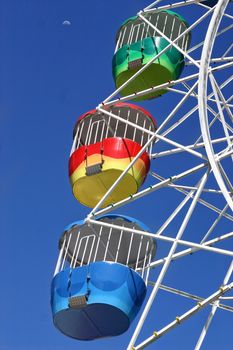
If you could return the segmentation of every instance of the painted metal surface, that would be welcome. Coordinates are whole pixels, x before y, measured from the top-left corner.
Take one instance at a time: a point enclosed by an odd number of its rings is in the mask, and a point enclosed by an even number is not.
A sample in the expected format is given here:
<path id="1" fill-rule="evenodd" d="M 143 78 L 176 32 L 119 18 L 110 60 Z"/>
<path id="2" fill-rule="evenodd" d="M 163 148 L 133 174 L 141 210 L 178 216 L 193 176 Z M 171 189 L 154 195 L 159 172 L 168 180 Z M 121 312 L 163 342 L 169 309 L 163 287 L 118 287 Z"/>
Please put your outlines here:
<path id="1" fill-rule="evenodd" d="M 83 146 L 77 150 L 71 155 L 69 163 L 69 174 L 74 196 L 79 202 L 87 206 L 92 207 L 98 202 L 115 181 L 141 149 L 141 146 L 135 142 L 127 139 L 115 138 L 109 138 L 102 140 L 104 141 L 88 146 Z M 146 176 L 150 166 L 150 160 L 147 152 L 144 152 L 127 174 L 124 181 L 120 184 L 104 203 L 103 207 L 127 197 L 128 195 L 136 193 L 138 189 L 142 184 Z M 89 176 L 86 175 L 86 168 L 97 163 L 102 165 L 100 172 Z"/>
<path id="2" fill-rule="evenodd" d="M 133 270 L 121 264 L 105 262 L 96 262 L 85 266 L 73 269 L 67 269 L 57 274 L 53 279 L 51 291 L 51 301 L 54 323 L 57 328 L 65 334 L 76 339 L 89 340 L 108 336 L 112 336 L 120 334 L 127 330 L 130 324 L 138 312 L 143 302 L 146 292 L 146 287 L 142 278 Z M 85 296 L 86 300 L 86 305 L 76 308 L 69 306 L 69 297 Z"/>
<path id="3" fill-rule="evenodd" d="M 120 29 L 123 38 L 121 39 L 119 32 L 117 36 L 119 39 L 118 48 L 115 53 L 112 64 L 114 78 L 117 89 L 134 75 L 138 71 L 169 45 L 168 41 L 153 30 L 146 26 L 140 18 L 135 17 L 128 20 Z M 147 89 L 153 86 L 157 86 L 171 80 L 178 79 L 182 72 L 184 65 L 184 55 L 173 46 L 156 58 L 150 66 L 126 86 L 121 92 L 122 96 L 126 96 L 135 92 Z M 173 11 L 153 11 L 146 16 L 162 30 L 171 40 L 175 40 L 183 31 L 187 29 L 188 25 L 184 19 Z M 154 98 L 165 93 L 166 89 L 162 89 L 134 98 L 137 101 Z M 190 34 L 188 34 L 181 40 L 177 44 L 183 49 L 187 50 L 190 40 Z M 129 32 L 127 35 L 127 26 Z"/>

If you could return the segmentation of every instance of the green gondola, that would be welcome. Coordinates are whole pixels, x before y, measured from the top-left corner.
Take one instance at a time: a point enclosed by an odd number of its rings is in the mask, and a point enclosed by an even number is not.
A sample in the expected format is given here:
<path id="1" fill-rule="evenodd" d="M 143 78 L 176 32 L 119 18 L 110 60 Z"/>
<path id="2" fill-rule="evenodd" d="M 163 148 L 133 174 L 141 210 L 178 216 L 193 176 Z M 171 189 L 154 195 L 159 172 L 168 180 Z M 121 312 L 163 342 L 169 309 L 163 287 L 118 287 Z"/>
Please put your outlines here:
<path id="1" fill-rule="evenodd" d="M 113 75 L 117 89 L 118 88 L 164 49 L 170 44 L 166 39 L 161 36 L 152 28 L 139 17 L 131 17 L 122 24 L 117 34 L 116 41 L 116 48 L 113 60 Z M 120 92 L 122 96 L 126 96 L 132 93 L 155 87 L 168 81 L 178 79 L 184 67 L 184 56 L 179 50 L 174 47 L 170 47 L 162 54 L 137 77 L 124 88 Z M 169 10 L 159 11 L 155 10 L 145 13 L 144 15 L 148 21 L 162 32 L 171 40 L 173 41 L 188 28 L 187 22 L 179 15 Z M 191 35 L 189 31 L 175 43 L 184 51 L 187 51 L 190 43 Z M 153 98 L 161 95 L 167 91 L 164 89 L 158 89 L 145 95 L 136 97 L 134 100 L 138 101 Z"/>

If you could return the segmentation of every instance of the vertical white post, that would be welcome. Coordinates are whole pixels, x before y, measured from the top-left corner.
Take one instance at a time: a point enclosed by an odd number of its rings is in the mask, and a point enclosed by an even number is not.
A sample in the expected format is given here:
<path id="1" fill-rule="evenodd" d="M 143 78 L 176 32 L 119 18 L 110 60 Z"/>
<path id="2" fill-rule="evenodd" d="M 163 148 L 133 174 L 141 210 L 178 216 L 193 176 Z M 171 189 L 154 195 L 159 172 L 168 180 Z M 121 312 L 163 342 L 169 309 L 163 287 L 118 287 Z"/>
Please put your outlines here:
<path id="1" fill-rule="evenodd" d="M 60 267 L 61 265 L 63 253 L 66 240 L 66 237 L 64 237 L 63 243 L 59 253 L 59 255 L 55 270 L 54 275 L 54 276 L 60 271 Z"/>
<path id="2" fill-rule="evenodd" d="M 209 327 L 216 312 L 219 304 L 219 300 L 217 300 L 212 307 L 211 311 L 199 337 L 198 341 L 194 350 L 199 350 L 201 347 L 203 343 L 205 337 L 207 333 Z M 232 274 L 233 270 L 233 259 L 232 261 L 225 277 L 223 282 L 223 286 L 227 285 L 230 278 Z"/>
<path id="3" fill-rule="evenodd" d="M 204 175 L 201 180 L 197 191 L 189 208 L 181 226 L 174 242 L 167 257 L 167 260 L 163 266 L 149 298 L 137 326 L 129 344 L 127 350 L 132 350 L 132 349 L 139 334 L 146 318 L 156 296 L 160 285 L 166 273 L 178 244 L 178 242 L 181 238 L 187 225 L 192 214 L 198 201 L 200 195 L 203 189 L 209 174 L 209 169 Z"/>
<path id="4" fill-rule="evenodd" d="M 118 257 L 121 243 L 123 232 L 123 230 L 121 230 L 121 231 L 118 244 L 116 255 L 115 262 L 117 262 Z"/>
<path id="5" fill-rule="evenodd" d="M 127 260 L 126 261 L 126 265 L 128 266 L 130 255 L 131 251 L 132 243 L 134 237 L 134 233 L 131 234 L 130 242 L 128 250 Z M 135 228 L 134 226 L 133 229 Z"/>
<path id="6" fill-rule="evenodd" d="M 74 249 L 70 265 L 71 268 L 75 267 L 73 265 L 73 264 L 77 248 L 77 246 L 79 239 L 80 233 L 80 229 L 78 232 L 77 239 L 76 240 Z"/>
<path id="7" fill-rule="evenodd" d="M 145 255 L 144 260 L 142 271 L 142 278 L 144 278 L 145 267 L 148 256 L 147 257 L 149 245 L 149 241 L 148 240 L 146 247 L 146 251 Z"/>
<path id="8" fill-rule="evenodd" d="M 105 261 L 107 256 L 109 244 L 110 242 L 112 231 L 112 227 L 111 227 L 109 232 L 108 239 L 106 246 L 104 258 L 103 260 Z"/>
<path id="9" fill-rule="evenodd" d="M 68 252 L 69 245 L 71 240 L 72 234 L 73 233 L 70 233 L 66 247 L 65 253 L 63 258 L 62 267 L 61 265 L 61 270 L 64 268 L 65 262 Z"/>
<path id="10" fill-rule="evenodd" d="M 148 281 L 150 269 L 150 266 L 152 257 L 152 253 L 150 253 L 148 262 L 148 266 L 146 276 L 146 280 L 145 278 L 146 287 L 148 285 Z"/>
<path id="11" fill-rule="evenodd" d="M 96 259 L 98 252 L 99 245 L 102 233 L 103 227 L 104 226 L 100 226 L 99 234 L 98 235 L 98 239 L 96 247 L 95 255 L 93 261 L 96 261 Z"/>
<path id="12" fill-rule="evenodd" d="M 93 238 L 92 246 L 91 247 L 89 257 L 87 264 L 89 265 L 90 263 L 93 250 L 96 237 L 95 235 L 91 235 L 93 236 L 89 236 Z"/>
<path id="13" fill-rule="evenodd" d="M 143 235 L 141 235 L 140 244 L 139 245 L 137 257 L 135 269 L 135 271 L 138 267 L 139 259 L 141 251 L 142 243 L 143 239 Z"/>

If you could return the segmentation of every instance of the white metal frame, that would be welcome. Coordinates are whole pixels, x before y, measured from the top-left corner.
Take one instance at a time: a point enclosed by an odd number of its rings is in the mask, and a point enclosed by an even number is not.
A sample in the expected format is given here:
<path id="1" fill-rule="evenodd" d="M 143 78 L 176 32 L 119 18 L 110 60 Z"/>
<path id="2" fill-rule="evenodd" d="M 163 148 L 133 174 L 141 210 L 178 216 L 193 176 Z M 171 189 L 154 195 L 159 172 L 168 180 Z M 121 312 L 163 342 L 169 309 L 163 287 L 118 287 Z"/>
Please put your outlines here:
<path id="1" fill-rule="evenodd" d="M 219 186 L 226 200 L 233 211 L 233 202 L 232 197 L 229 193 L 219 167 L 219 164 L 216 158 L 212 145 L 211 138 L 209 130 L 209 126 L 207 110 L 207 104 L 206 100 L 208 76 L 212 77 L 210 65 L 211 54 L 213 49 L 214 41 L 222 18 L 229 1 L 227 0 L 219 0 L 215 11 L 212 18 L 207 32 L 206 39 L 203 46 L 200 69 L 198 94 L 199 100 L 199 112 L 201 129 L 204 142 L 209 161 Z M 220 111 L 222 111 L 221 108 L 220 106 Z"/>
<path id="2" fill-rule="evenodd" d="M 90 220 L 89 223 L 97 225 L 98 230 L 95 229 L 95 225 L 90 226 L 90 231 L 85 234 L 81 234 L 81 225 L 75 233 L 72 231 L 65 232 L 61 246 L 55 270 L 54 276 L 67 268 L 72 269 L 86 265 L 88 265 L 92 262 L 96 262 L 98 254 L 102 256 L 101 261 L 108 261 L 122 264 L 136 271 L 144 280 L 147 285 L 152 254 L 156 246 L 153 234 L 140 230 L 135 230 L 135 227 L 129 228 L 108 223 Z M 114 252 L 111 252 L 109 248 L 113 234 L 113 228 L 119 230 L 120 234 Z M 130 257 L 132 254 L 132 242 L 139 234 L 139 241 L 137 241 L 138 251 L 134 263 Z M 230 255 L 233 257 L 230 252 L 219 249 L 211 248 L 210 251 L 216 251 L 222 254 Z M 122 248 L 127 252 L 125 259 L 117 259 Z M 129 246 L 125 246 L 125 240 L 127 234 L 130 234 Z M 146 241 L 146 247 L 142 248 L 142 244 L 144 237 L 148 237 L 151 239 Z M 103 240 L 103 226 L 109 229 L 105 234 L 105 244 Z M 71 247 L 71 241 L 72 237 L 75 241 L 73 249 Z M 145 255 L 141 253 L 141 249 L 145 250 Z M 100 248 L 100 242 L 101 244 L 103 249 Z"/>
<path id="3" fill-rule="evenodd" d="M 127 350 L 144 348 L 209 305 L 211 310 L 194 349 L 199 350 L 203 343 L 212 320 L 218 307 L 232 312 L 233 308 L 220 302 L 225 294 L 233 289 L 232 277 L 233 267 L 233 262 L 231 262 L 222 284 L 217 291 L 205 299 L 169 286 L 164 286 L 162 283 L 171 262 L 192 254 L 197 255 L 199 251 L 210 252 L 219 256 L 227 256 L 232 260 L 233 252 L 230 248 L 226 249 L 214 246 L 221 242 L 228 242 L 233 236 L 233 231 L 213 236 L 222 219 L 233 222 L 233 209 L 232 192 L 233 186 L 221 163 L 224 159 L 233 157 L 232 143 L 233 137 L 233 126 L 225 120 L 223 112 L 227 113 L 232 124 L 233 120 L 231 97 L 226 99 L 221 91 L 233 81 L 230 77 L 220 84 L 215 80 L 215 74 L 222 70 L 229 70 L 233 65 L 233 59 L 230 53 L 232 46 L 226 49 L 221 57 L 211 57 L 213 46 L 216 39 L 229 33 L 233 25 L 228 25 L 223 28 L 219 27 L 222 18 L 233 19 L 232 15 L 226 13 L 228 0 L 219 0 L 218 4 L 211 8 L 195 0 L 188 0 L 159 6 L 162 0 L 157 0 L 138 13 L 139 17 L 156 32 L 168 41 L 169 45 L 151 60 L 126 82 L 98 105 L 97 110 L 117 120 L 132 126 L 148 135 L 148 141 L 95 207 L 90 212 L 84 221 L 92 227 L 108 227 L 128 232 L 128 228 L 106 223 L 94 218 L 154 192 L 157 194 L 165 188 L 181 193 L 182 199 L 155 232 L 145 232 L 134 229 L 134 234 L 149 236 L 168 243 L 170 247 L 166 256 L 143 266 L 142 270 L 145 274 L 149 285 L 153 286 L 148 300 L 128 346 Z M 193 159 L 193 166 L 189 165 L 183 170 L 163 175 L 151 170 L 150 177 L 152 184 L 140 190 L 135 194 L 100 210 L 100 207 L 144 151 L 155 142 L 154 151 L 151 155 L 151 159 L 159 160 L 169 155 L 169 157 L 182 153 Z M 153 132 L 124 119 L 110 111 L 106 111 L 102 106 L 111 105 L 118 101 L 126 101 L 159 89 L 165 89 L 181 97 L 178 103 L 169 113 L 157 130 Z M 186 67 L 194 68 L 190 74 L 184 72 L 184 76 L 175 81 L 167 82 L 158 86 L 123 97 L 117 97 L 118 93 L 166 51 L 174 47 L 182 53 L 186 60 Z M 196 305 L 180 316 L 175 316 L 174 320 L 137 345 L 135 345 L 144 323 L 157 295 L 161 290 L 198 301 Z M 183 6 L 200 6 L 204 12 L 190 27 L 173 41 L 167 37 L 152 24 L 144 15 L 152 9 L 171 9 Z M 215 218 L 205 232 L 200 242 L 195 242 L 182 238 L 190 221 L 198 206 L 202 209 L 215 214 Z M 210 24 L 206 24 L 207 33 L 200 42 L 192 47 L 186 52 L 177 45 L 178 40 L 201 23 L 208 20 L 211 15 Z M 201 133 L 196 140 L 188 143 L 173 139 L 173 133 L 190 119 L 201 125 Z M 186 210 L 185 214 L 173 235 L 167 235 L 167 227 L 178 218 L 181 212 Z M 211 138 L 211 129 L 217 123 L 221 123 L 226 136 Z M 161 269 L 156 281 L 150 281 L 149 270 L 160 266 Z M 191 98 L 196 104 L 187 111 L 181 110 Z M 216 145 L 226 145 L 221 151 L 216 153 L 212 147 Z M 202 56 L 197 59 L 192 54 L 202 47 Z M 166 145 L 169 149 L 163 150 L 159 149 L 160 144 Z M 217 197 L 227 201 L 220 200 L 218 205 L 212 199 Z M 197 182 L 187 183 L 193 177 L 198 178 Z M 187 247 L 177 253 L 177 246 Z M 217 178 L 216 186 L 213 187 L 213 177 Z M 208 92 L 207 86 L 212 86 L 212 92 Z M 57 264 L 62 264 L 60 254 Z M 225 302 L 233 299 L 226 296 Z M 122 40 L 120 35 L 117 45 Z M 177 121 L 176 116 L 181 113 Z M 187 85 L 190 80 L 192 85 Z M 210 66 L 215 63 L 215 67 Z"/>

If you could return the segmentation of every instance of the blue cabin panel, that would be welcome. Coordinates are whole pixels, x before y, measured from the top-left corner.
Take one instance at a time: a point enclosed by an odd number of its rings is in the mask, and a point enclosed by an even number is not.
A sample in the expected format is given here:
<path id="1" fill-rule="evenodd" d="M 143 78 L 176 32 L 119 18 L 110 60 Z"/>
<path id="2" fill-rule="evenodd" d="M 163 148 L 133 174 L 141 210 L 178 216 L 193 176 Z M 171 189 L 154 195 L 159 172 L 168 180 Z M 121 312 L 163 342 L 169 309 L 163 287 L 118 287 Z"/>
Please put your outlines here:
<path id="1" fill-rule="evenodd" d="M 55 324 L 60 331 L 69 336 L 78 339 L 87 340 L 110 336 L 118 335 L 126 331 L 130 324 L 137 314 L 143 302 L 146 292 L 146 287 L 142 278 L 133 270 L 126 266 L 116 263 L 98 261 L 85 266 L 65 270 L 59 273 L 55 276 L 52 284 L 51 297 L 53 316 Z M 80 305 L 74 307 L 70 302 L 75 297 L 79 297 L 82 301 Z"/>

